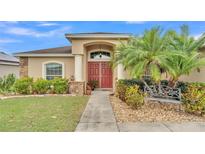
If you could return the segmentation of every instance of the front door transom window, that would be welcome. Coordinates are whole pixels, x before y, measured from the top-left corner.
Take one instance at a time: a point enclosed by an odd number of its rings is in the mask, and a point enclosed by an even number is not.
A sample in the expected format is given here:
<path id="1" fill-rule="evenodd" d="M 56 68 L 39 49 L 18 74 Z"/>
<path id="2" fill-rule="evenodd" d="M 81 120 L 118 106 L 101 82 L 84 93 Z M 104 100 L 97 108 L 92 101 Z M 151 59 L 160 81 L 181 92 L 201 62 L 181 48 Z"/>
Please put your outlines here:
<path id="1" fill-rule="evenodd" d="M 91 52 L 90 55 L 90 59 L 97 60 L 109 60 L 111 57 L 110 52 L 102 51 L 97 51 L 95 52 Z"/>

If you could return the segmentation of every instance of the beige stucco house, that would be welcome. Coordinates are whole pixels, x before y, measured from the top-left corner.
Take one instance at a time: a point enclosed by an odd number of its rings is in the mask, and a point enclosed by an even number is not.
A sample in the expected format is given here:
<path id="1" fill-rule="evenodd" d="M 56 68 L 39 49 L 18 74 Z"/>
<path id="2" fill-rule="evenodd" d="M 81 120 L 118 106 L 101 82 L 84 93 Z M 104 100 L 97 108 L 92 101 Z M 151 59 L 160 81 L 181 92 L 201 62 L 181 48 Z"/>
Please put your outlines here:
<path id="1" fill-rule="evenodd" d="M 115 47 L 121 42 L 126 42 L 129 38 L 131 34 L 119 33 L 78 33 L 74 34 L 66 34 L 65 37 L 73 45 L 69 46 L 55 48 L 39 50 L 17 53 L 16 56 L 20 58 L 20 77 L 29 76 L 35 79 L 40 78 L 51 79 L 57 76 L 65 78 L 73 79 L 73 82 L 71 84 L 74 93 L 83 93 L 85 89 L 85 84 L 91 80 L 98 80 L 99 84 L 99 88 L 115 88 L 115 80 L 129 77 L 123 69 L 123 65 L 118 65 L 114 70 L 110 68 L 109 62 L 114 52 Z M 205 69 L 202 69 L 200 74 L 194 73 L 189 76 L 182 77 L 182 80 L 189 81 L 198 81 L 205 82 Z"/>

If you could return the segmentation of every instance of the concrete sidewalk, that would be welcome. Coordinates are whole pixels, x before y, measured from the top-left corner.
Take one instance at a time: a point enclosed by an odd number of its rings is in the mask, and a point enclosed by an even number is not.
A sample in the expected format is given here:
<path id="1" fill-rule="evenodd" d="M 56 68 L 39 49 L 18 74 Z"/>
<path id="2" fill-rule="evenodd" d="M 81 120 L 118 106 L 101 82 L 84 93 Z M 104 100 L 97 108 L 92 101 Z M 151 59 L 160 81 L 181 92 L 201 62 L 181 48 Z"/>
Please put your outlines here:
<path id="1" fill-rule="evenodd" d="M 91 96 L 85 109 L 85 110 L 75 131 L 80 132 L 114 132 L 118 131 L 118 130 L 114 114 L 109 100 L 109 96 L 110 92 L 108 91 L 94 91 Z"/>
<path id="2" fill-rule="evenodd" d="M 175 123 L 170 122 L 162 123 L 158 123 L 154 122 L 152 123 L 143 122 L 139 123 L 118 123 L 119 131 L 122 132 L 205 132 L 205 123 L 203 122 L 193 122 Z"/>

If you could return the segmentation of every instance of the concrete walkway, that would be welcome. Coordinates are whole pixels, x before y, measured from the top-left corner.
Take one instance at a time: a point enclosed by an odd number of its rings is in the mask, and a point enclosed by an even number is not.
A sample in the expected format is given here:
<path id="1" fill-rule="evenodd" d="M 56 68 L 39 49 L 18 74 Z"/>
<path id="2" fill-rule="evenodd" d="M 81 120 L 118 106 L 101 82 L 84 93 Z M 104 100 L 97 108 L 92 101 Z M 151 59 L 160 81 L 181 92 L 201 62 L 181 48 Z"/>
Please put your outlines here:
<path id="1" fill-rule="evenodd" d="M 143 122 L 141 123 L 118 123 L 119 131 L 124 132 L 205 132 L 205 122 L 193 122 L 175 123 L 168 122 L 164 123 L 157 123 L 155 122 L 151 123 Z"/>
<path id="2" fill-rule="evenodd" d="M 147 122 L 129 123 L 123 122 L 125 123 L 116 123 L 115 117 L 109 100 L 109 91 L 94 91 L 89 100 L 84 112 L 76 129 L 77 132 L 205 132 L 205 122 L 197 122 L 175 123 L 165 123 Z"/>
<path id="3" fill-rule="evenodd" d="M 108 91 L 94 91 L 91 96 L 86 107 L 84 112 L 76 129 L 77 132 L 114 132 L 118 131 L 118 130 L 114 114 L 109 100 L 109 96 L 110 92 Z"/>

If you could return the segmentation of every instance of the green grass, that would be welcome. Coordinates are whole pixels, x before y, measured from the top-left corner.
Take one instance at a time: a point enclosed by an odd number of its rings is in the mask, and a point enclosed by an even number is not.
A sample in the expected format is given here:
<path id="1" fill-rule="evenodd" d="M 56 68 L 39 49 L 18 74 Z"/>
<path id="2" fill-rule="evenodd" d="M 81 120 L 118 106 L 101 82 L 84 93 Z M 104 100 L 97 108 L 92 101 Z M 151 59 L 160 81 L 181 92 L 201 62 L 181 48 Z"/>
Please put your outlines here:
<path id="1" fill-rule="evenodd" d="M 15 98 L 3 100 L 0 100 L 0 131 L 13 132 L 24 131 L 33 132 L 40 131 L 44 132 L 50 131 L 48 132 L 69 131 L 74 131 L 76 127 L 82 113 L 83 112 L 88 100 L 88 96 L 75 96 L 71 97 L 67 96 L 53 96 L 49 97 L 39 97 L 19 98 Z"/>

